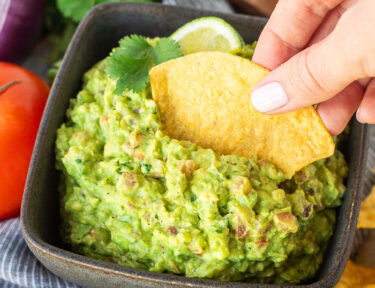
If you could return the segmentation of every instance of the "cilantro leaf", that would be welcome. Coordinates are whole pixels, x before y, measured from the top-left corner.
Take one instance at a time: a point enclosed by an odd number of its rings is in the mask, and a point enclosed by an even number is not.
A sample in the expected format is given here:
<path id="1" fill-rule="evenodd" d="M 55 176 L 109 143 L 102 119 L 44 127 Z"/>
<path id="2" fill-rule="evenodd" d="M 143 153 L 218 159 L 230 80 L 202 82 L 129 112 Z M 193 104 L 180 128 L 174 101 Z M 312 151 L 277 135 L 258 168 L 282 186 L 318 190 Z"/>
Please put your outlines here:
<path id="1" fill-rule="evenodd" d="M 109 2 L 160 2 L 157 0 L 57 0 L 57 5 L 58 9 L 65 17 L 70 19 L 74 21 L 75 23 L 79 23 L 90 9 L 96 5 Z"/>
<path id="2" fill-rule="evenodd" d="M 116 83 L 116 87 L 114 91 L 115 95 L 121 95 L 123 91 L 127 89 L 132 90 L 135 92 L 139 92 L 146 87 L 149 81 L 149 77 L 148 73 L 151 59 L 149 58 L 136 59 L 128 58 L 128 64 L 129 64 L 127 72 L 121 77 L 120 77 Z"/>
<path id="3" fill-rule="evenodd" d="M 95 0 L 81 0 L 77 1 L 67 0 L 57 0 L 57 7 L 66 18 L 70 18 L 71 19 L 77 23 L 80 22 L 87 12 L 88 11 L 95 5 Z"/>
<path id="4" fill-rule="evenodd" d="M 119 47 L 115 49 L 107 60 L 105 71 L 111 78 L 116 80 L 116 87 L 114 91 L 115 95 L 121 95 L 126 89 L 138 92 L 145 88 L 149 82 L 149 75 L 148 73 L 152 66 L 182 56 L 179 46 L 175 41 L 168 38 L 161 38 L 153 48 L 145 37 L 137 35 L 130 35 L 132 36 L 127 36 L 120 40 Z"/>
<path id="5" fill-rule="evenodd" d="M 116 86 L 114 93 L 119 96 L 124 90 L 128 89 L 137 92 L 143 89 L 147 84 L 149 80 L 148 72 L 151 60 L 150 53 L 147 52 L 148 47 L 144 47 L 145 49 L 138 47 L 139 49 L 134 51 L 131 49 L 121 49 L 119 48 L 114 51 L 107 61 L 105 70 L 107 74 L 109 74 L 111 78 L 117 79 Z M 141 58 L 133 58 L 130 56 L 135 55 L 135 52 L 141 55 L 145 55 Z"/>
<path id="6" fill-rule="evenodd" d="M 180 49 L 180 45 L 175 41 L 171 39 L 167 38 L 161 38 L 157 43 L 153 51 L 154 52 L 154 56 L 155 64 L 157 65 L 161 63 L 165 62 L 169 60 L 183 56 L 183 55 Z"/>
<path id="7" fill-rule="evenodd" d="M 149 65 L 151 58 L 147 55 L 141 58 L 133 58 L 129 56 L 126 50 L 122 49 L 116 49 L 108 59 L 106 65 L 105 71 L 113 78 L 119 78 L 123 77 L 128 74 L 136 73 L 142 66 Z M 148 75 L 148 69 L 146 72 Z"/>
<path id="8" fill-rule="evenodd" d="M 152 165 L 150 164 L 143 164 L 144 168 L 145 166 L 146 173 L 149 173 L 152 167 Z"/>
<path id="9" fill-rule="evenodd" d="M 125 51 L 120 49 L 116 49 L 107 60 L 106 63 L 105 68 L 105 72 L 113 78 L 119 78 L 123 76 L 124 76 L 125 72 L 123 68 L 129 66 L 128 61 L 129 57 L 127 57 Z"/>
<path id="10" fill-rule="evenodd" d="M 122 39 L 119 41 L 120 47 L 124 49 L 125 53 L 126 56 L 134 58 L 139 58 L 144 57 L 151 53 L 153 49 L 153 47 L 149 44 L 145 38 L 138 35 L 130 35 L 132 36 L 127 36 Z"/>

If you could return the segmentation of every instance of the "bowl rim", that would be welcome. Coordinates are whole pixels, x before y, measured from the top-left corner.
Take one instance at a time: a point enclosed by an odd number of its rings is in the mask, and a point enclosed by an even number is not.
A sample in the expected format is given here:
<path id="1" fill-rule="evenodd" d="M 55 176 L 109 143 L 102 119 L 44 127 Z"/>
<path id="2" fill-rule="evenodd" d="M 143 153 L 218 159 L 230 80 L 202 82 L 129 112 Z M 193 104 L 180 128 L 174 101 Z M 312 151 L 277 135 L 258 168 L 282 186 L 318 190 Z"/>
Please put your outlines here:
<path id="1" fill-rule="evenodd" d="M 52 257 L 62 262 L 74 264 L 89 269 L 103 272 L 109 274 L 114 274 L 131 279 L 141 281 L 146 281 L 152 283 L 175 285 L 182 287 L 256 287 L 279 287 L 274 284 L 257 284 L 242 282 L 223 282 L 215 280 L 191 278 L 183 276 L 164 273 L 159 273 L 127 267 L 90 258 L 50 244 L 44 241 L 35 235 L 31 229 L 27 220 L 27 216 L 31 213 L 28 205 L 31 200 L 31 195 L 34 184 L 34 180 L 37 176 L 35 170 L 38 161 L 38 155 L 43 146 L 43 142 L 47 139 L 45 135 L 48 128 L 48 120 L 51 116 L 51 110 L 57 97 L 60 87 L 60 83 L 72 62 L 70 58 L 77 48 L 78 42 L 83 38 L 88 26 L 92 23 L 92 19 L 101 14 L 103 10 L 118 6 L 127 6 L 131 8 L 146 6 L 151 7 L 156 10 L 165 9 L 177 13 L 202 11 L 198 9 L 172 6 L 153 3 L 106 3 L 98 5 L 91 9 L 80 23 L 68 48 L 63 59 L 63 63 L 52 87 L 49 98 L 47 102 L 35 144 L 34 149 L 30 163 L 21 210 L 21 224 L 22 232 L 27 244 L 35 256 L 40 253 L 48 257 Z M 359 154 L 359 162 L 356 168 L 357 180 L 353 189 L 356 193 L 351 204 L 349 214 L 348 224 L 343 235 L 341 249 L 344 250 L 353 239 L 363 187 L 364 175 L 360 172 L 365 170 L 366 162 L 368 142 L 368 125 L 360 125 L 361 144 Z M 341 253 L 343 261 L 338 261 L 332 265 L 325 276 L 310 284 L 288 285 L 282 287 L 320 287 L 332 284 L 333 285 L 338 281 L 346 264 L 350 249 Z M 214 11 L 203 11 L 211 14 L 230 18 L 237 17 L 245 19 L 252 19 L 260 21 L 265 21 L 264 17 L 248 15 L 225 13 Z"/>

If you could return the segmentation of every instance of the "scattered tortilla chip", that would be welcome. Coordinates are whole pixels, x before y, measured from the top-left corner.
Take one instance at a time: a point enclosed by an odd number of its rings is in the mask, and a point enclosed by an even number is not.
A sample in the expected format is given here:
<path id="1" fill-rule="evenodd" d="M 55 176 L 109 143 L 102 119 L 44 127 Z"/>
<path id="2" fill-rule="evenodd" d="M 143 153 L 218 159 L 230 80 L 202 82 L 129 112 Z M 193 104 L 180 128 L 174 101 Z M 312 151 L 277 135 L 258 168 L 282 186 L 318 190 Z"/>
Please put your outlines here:
<path id="1" fill-rule="evenodd" d="M 344 274 L 342 276 L 339 282 L 336 286 L 336 288 L 375 288 L 375 269 L 359 265 L 354 263 L 353 261 L 349 260 L 345 268 Z"/>
<path id="2" fill-rule="evenodd" d="M 267 160 L 275 164 L 285 172 L 292 174 L 316 160 L 327 157 L 333 154 L 335 148 L 332 139 L 315 110 L 311 107 L 281 115 L 265 115 L 255 110 L 251 104 L 250 97 L 253 88 L 269 71 L 246 59 L 222 52 L 200 52 L 172 60 L 161 64 L 149 71 L 153 97 L 158 106 L 165 129 L 169 136 L 176 139 L 189 140 L 203 147 L 212 149 L 220 154 L 233 154 L 250 158 L 256 156 L 260 159 Z"/>
<path id="3" fill-rule="evenodd" d="M 357 225 L 357 228 L 375 228 L 375 188 L 374 186 L 370 194 L 361 204 L 359 217 Z"/>

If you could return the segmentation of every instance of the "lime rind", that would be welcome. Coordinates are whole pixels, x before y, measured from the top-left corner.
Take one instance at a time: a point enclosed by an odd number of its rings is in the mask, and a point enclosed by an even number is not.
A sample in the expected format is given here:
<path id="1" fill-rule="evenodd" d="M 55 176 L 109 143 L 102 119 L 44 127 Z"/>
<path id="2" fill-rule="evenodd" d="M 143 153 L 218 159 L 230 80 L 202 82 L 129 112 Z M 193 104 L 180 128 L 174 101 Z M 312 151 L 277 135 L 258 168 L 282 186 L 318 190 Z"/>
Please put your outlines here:
<path id="1" fill-rule="evenodd" d="M 197 31 L 201 29 L 211 29 L 215 31 L 219 35 L 223 36 L 229 44 L 231 50 L 226 52 L 231 52 L 239 50 L 244 46 L 244 41 L 238 32 L 228 23 L 224 20 L 220 18 L 211 16 L 212 17 L 205 17 L 196 19 L 186 24 L 181 27 L 169 37 L 178 42 L 186 36 Z"/>

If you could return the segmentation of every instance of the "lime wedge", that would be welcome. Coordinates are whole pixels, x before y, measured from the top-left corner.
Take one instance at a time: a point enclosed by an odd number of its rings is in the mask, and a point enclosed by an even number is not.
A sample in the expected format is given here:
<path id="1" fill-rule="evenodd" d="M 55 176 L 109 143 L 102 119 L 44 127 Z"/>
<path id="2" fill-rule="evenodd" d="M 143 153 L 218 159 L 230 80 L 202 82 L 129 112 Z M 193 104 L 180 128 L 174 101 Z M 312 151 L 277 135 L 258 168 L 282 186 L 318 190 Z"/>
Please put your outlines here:
<path id="1" fill-rule="evenodd" d="M 235 52 L 242 48 L 244 44 L 244 41 L 237 31 L 229 24 L 220 18 L 214 17 L 202 17 L 204 18 L 199 18 L 187 23 L 176 31 L 170 37 L 179 43 L 184 54 L 189 54 L 202 51 L 210 51 Z"/>

